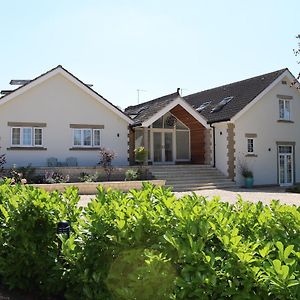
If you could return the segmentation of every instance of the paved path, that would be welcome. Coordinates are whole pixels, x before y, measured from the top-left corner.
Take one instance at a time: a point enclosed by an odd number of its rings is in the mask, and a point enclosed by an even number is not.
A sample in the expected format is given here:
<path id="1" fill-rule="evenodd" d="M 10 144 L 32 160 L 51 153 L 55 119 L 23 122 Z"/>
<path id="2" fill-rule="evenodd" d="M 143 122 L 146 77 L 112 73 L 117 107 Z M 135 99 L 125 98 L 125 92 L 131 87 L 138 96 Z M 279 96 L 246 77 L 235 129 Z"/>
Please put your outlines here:
<path id="1" fill-rule="evenodd" d="M 220 197 L 221 200 L 233 203 L 237 200 L 239 195 L 246 201 L 256 202 L 261 201 L 266 204 L 269 204 L 271 200 L 276 199 L 280 200 L 280 202 L 284 204 L 295 205 L 300 206 L 300 194 L 290 193 L 285 192 L 285 189 L 280 187 L 270 187 L 268 188 L 261 188 L 253 189 L 237 188 L 229 190 L 227 189 L 215 189 L 195 191 L 196 195 L 201 195 L 207 197 L 210 199 L 214 197 Z M 90 199 L 94 197 L 94 195 L 81 195 L 80 205 L 86 206 Z M 187 194 L 191 194 L 191 192 L 178 192 L 174 194 L 178 197 L 180 197 Z"/>

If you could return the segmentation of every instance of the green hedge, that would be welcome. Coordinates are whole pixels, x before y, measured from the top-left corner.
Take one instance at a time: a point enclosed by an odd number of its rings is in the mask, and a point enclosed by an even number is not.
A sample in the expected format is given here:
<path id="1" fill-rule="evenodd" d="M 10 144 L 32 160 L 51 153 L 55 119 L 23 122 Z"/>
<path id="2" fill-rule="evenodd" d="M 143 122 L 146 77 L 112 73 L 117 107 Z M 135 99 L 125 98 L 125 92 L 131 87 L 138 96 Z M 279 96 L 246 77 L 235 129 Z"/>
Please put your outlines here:
<path id="1" fill-rule="evenodd" d="M 100 187 L 97 195 L 84 210 L 77 208 L 79 198 L 76 189 L 69 189 L 64 193 L 50 193 L 28 186 L 11 186 L 8 182 L 0 185 L 0 280 L 10 288 L 38 292 L 44 296 L 64 295 L 66 299 L 216 299 L 300 299 L 300 265 L 300 207 L 281 205 L 275 200 L 270 206 L 239 201 L 233 205 L 215 199 L 211 201 L 195 195 L 176 199 L 170 190 L 145 184 L 143 190 L 125 193 L 114 191 L 105 192 Z M 69 239 L 56 235 L 56 225 L 61 220 L 70 221 L 72 232 Z M 61 243 L 61 252 L 57 250 Z"/>

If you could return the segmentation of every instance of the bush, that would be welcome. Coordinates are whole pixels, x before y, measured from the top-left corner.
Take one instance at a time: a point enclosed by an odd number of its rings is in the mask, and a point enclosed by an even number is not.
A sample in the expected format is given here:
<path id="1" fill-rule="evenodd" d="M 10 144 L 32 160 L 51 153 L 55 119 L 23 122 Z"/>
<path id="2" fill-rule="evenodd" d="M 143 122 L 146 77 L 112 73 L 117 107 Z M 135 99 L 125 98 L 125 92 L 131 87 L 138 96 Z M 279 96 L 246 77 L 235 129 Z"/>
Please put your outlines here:
<path id="1" fill-rule="evenodd" d="M 139 178 L 139 172 L 135 170 L 131 169 L 130 169 L 126 171 L 125 176 L 125 180 L 127 181 L 131 181 L 138 180 Z"/>
<path id="2" fill-rule="evenodd" d="M 1 281 L 11 289 L 20 289 L 24 291 L 31 291 L 37 292 L 43 295 L 52 295 L 63 294 L 66 285 L 65 276 L 65 266 L 62 262 L 58 260 L 58 238 L 56 234 L 57 223 L 61 220 L 68 220 L 71 224 L 75 231 L 80 211 L 76 208 L 79 198 L 76 189 L 68 189 L 65 193 L 61 194 L 56 192 L 50 194 L 40 189 L 34 188 L 30 186 L 18 185 L 10 186 L 9 180 L 0 186 L 0 258 L 0 273 Z"/>
<path id="3" fill-rule="evenodd" d="M 0 178 L 2 177 L 4 169 L 4 167 L 3 167 L 6 162 L 6 156 L 5 154 L 1 154 L 0 157 Z M 0 148 L 1 150 L 1 146 Z"/>
<path id="4" fill-rule="evenodd" d="M 44 183 L 50 184 L 59 183 L 64 183 L 69 182 L 70 178 L 69 179 L 69 175 L 64 176 L 64 175 L 58 172 L 51 171 L 49 172 L 45 172 L 44 179 Z"/>
<path id="5" fill-rule="evenodd" d="M 99 174 L 97 173 L 93 174 L 89 174 L 85 172 L 81 172 L 78 178 L 80 182 L 97 182 L 99 178 Z"/>
<path id="6" fill-rule="evenodd" d="M 98 164 L 102 166 L 107 176 L 107 180 L 109 181 L 111 177 L 111 175 L 114 170 L 113 165 L 112 167 L 112 162 L 116 157 L 114 151 L 104 148 L 100 148 L 100 160 Z"/>
<path id="7" fill-rule="evenodd" d="M 63 194 L 57 193 L 50 194 L 34 188 L 20 185 L 10 186 L 8 181 L 0 186 L 0 268 L 0 274 L 3 282 L 10 286 L 28 290 L 36 288 L 45 295 L 50 294 L 64 293 L 66 299 L 140 299 L 194 299 L 299 299 L 300 291 L 300 207 L 282 205 L 277 201 L 273 201 L 269 206 L 239 201 L 234 204 L 224 203 L 216 199 L 210 201 L 194 194 L 177 199 L 170 190 L 145 184 L 142 190 L 133 190 L 127 193 L 99 188 L 96 196 L 82 212 L 76 208 L 78 197 L 76 190 L 70 189 Z M 70 221 L 73 231 L 69 239 L 61 238 L 62 249 L 59 258 L 57 254 L 58 237 L 55 233 L 57 222 L 64 219 Z"/>

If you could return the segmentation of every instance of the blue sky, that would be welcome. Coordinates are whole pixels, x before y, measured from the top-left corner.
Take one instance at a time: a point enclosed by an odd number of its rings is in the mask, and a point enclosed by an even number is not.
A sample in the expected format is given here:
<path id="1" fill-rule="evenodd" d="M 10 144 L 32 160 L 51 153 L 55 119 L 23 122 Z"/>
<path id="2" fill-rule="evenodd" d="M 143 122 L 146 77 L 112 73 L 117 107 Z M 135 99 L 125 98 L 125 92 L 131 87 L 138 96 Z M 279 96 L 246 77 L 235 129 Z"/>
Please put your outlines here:
<path id="1" fill-rule="evenodd" d="M 300 68 L 292 51 L 297 45 L 296 35 L 300 33 L 299 5 L 298 0 L 281 1 L 277 0 L 227 1 L 216 1 L 188 0 L 184 1 L 170 0 L 127 1 L 117 0 L 106 1 L 78 0 L 8 1 L 0 0 L 1 17 L 0 22 L 1 49 L 0 62 L 0 89 L 8 89 L 10 79 L 31 79 L 59 64 L 63 66 L 85 82 L 94 84 L 94 89 L 121 108 L 137 103 L 137 89 L 147 90 L 139 95 L 142 102 L 176 91 L 177 86 L 182 88 L 184 95 L 287 67 L 296 75 Z"/>

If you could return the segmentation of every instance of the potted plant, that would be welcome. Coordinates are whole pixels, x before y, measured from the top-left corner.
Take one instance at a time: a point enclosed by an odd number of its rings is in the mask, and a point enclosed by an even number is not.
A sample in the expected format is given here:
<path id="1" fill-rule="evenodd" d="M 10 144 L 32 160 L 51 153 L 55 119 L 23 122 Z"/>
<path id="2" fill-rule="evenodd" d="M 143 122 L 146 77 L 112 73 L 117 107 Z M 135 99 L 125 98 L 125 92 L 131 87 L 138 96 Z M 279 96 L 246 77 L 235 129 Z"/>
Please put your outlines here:
<path id="1" fill-rule="evenodd" d="M 244 177 L 245 187 L 248 188 L 252 188 L 253 186 L 254 179 L 253 176 L 253 172 L 251 171 L 246 163 L 247 162 L 240 162 L 240 172 L 243 177 Z"/>

